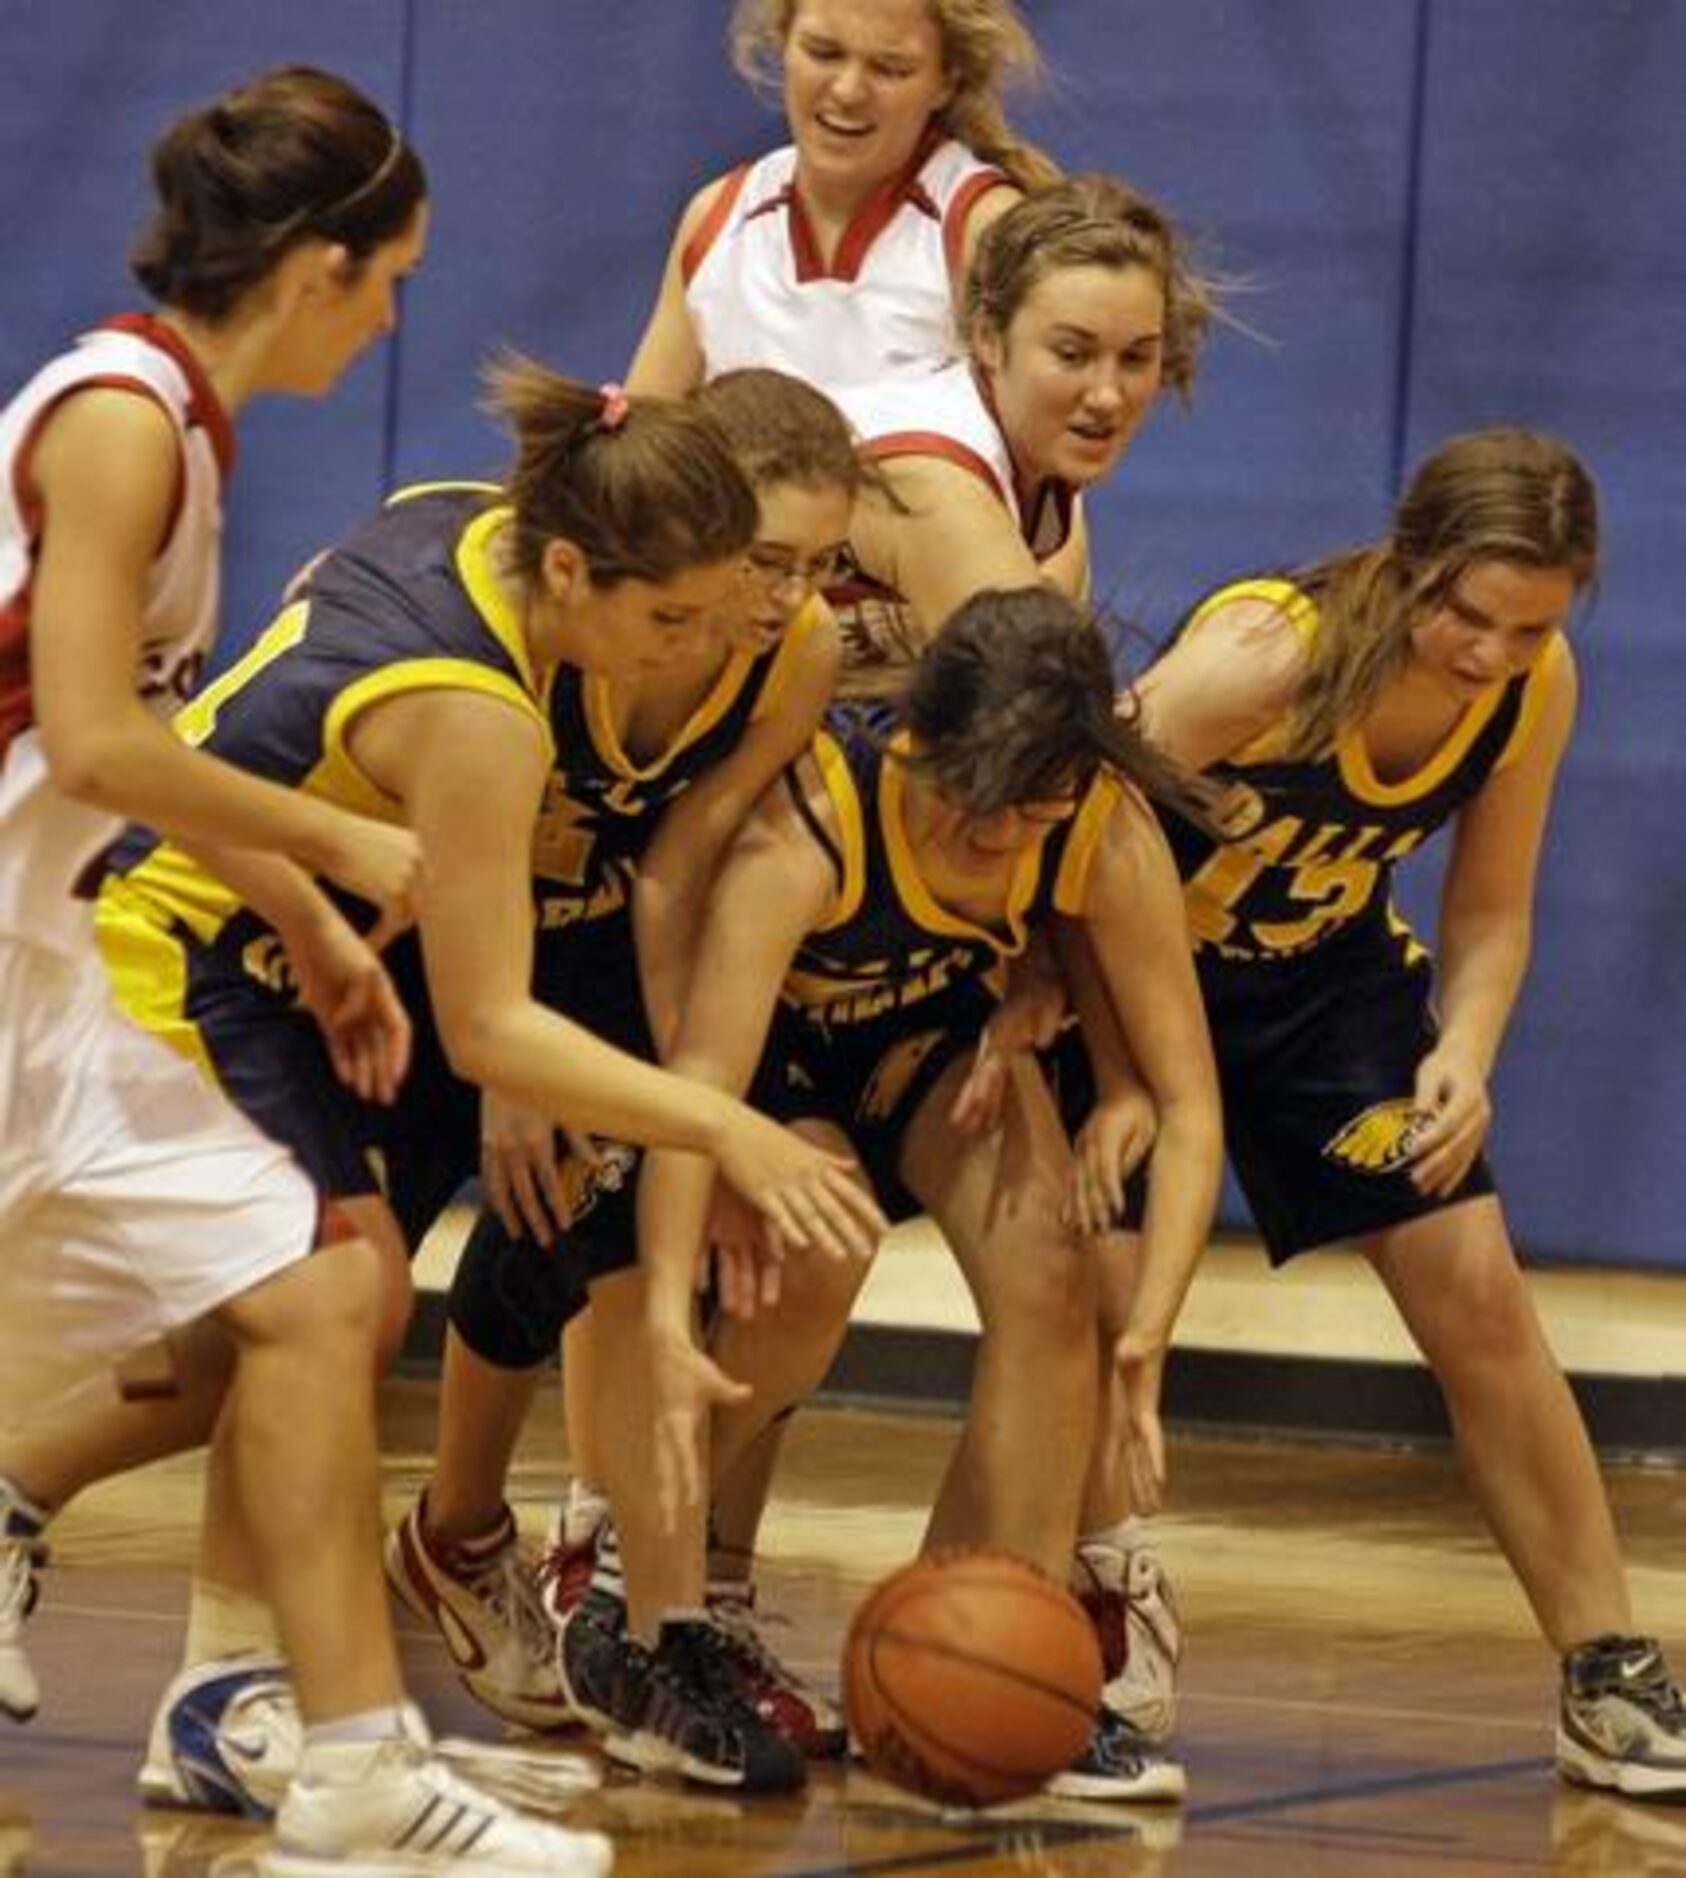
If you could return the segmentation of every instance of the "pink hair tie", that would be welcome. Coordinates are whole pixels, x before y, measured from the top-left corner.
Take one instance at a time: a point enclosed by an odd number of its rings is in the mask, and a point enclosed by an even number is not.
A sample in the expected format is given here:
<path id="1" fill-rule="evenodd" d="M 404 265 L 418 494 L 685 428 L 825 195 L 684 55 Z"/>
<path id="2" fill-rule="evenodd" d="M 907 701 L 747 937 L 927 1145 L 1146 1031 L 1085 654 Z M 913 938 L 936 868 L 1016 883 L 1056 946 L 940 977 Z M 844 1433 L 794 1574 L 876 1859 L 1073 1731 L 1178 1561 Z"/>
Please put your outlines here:
<path id="1" fill-rule="evenodd" d="M 614 431 L 620 429 L 625 422 L 630 409 L 630 399 L 623 385 L 616 382 L 606 382 L 599 387 L 602 402 L 598 421 L 603 430 Z"/>

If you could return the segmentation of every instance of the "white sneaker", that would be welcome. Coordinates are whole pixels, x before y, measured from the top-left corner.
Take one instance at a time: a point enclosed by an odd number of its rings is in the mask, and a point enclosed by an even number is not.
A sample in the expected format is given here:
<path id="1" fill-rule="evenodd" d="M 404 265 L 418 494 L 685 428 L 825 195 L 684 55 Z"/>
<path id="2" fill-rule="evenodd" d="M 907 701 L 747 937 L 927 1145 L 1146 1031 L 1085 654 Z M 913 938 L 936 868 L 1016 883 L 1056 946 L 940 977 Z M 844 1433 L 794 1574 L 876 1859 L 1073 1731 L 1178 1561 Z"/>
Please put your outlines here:
<path id="1" fill-rule="evenodd" d="M 376 1743 L 334 1744 L 310 1748 L 278 1811 L 274 1845 L 260 1867 L 267 1878 L 389 1878 L 397 1872 L 430 1878 L 435 1874 L 543 1873 L 552 1878 L 605 1878 L 613 1866 L 613 1848 L 604 1834 L 567 1829 L 517 1812 L 454 1773 L 430 1750 L 418 1725 L 415 1734 Z"/>
<path id="2" fill-rule="evenodd" d="M 181 1671 L 167 1688 L 154 1715 L 145 1760 L 136 1781 L 141 1799 L 147 1804 L 268 1819 L 274 1813 L 299 1766 L 303 1731 L 285 1666 L 278 1658 L 253 1653 L 213 1660 Z"/>
<path id="3" fill-rule="evenodd" d="M 1078 1544 L 1071 1586 L 1089 1614 L 1101 1644 L 1105 1677 L 1102 1702 L 1147 1744 L 1163 1744 L 1173 1732 L 1176 1718 L 1176 1674 L 1183 1648 L 1182 1629 L 1170 1580 L 1157 1556 L 1144 1545 L 1126 1550 L 1109 1543 L 1091 1541 Z"/>
<path id="4" fill-rule="evenodd" d="M 528 1562 L 521 1553 L 514 1520 L 506 1507 L 501 1525 L 483 1539 L 459 1546 L 438 1540 L 426 1530 L 424 1500 L 419 1500 L 388 1537 L 384 1558 L 388 1580 L 405 1606 L 438 1630 L 465 1686 L 491 1713 L 520 1726 L 541 1731 L 574 1725 L 579 1720 L 562 1689 L 555 1662 L 555 1638 Z"/>
<path id="5" fill-rule="evenodd" d="M 25 1536 L 0 1536 L 0 1710 L 19 1723 L 31 1719 L 39 1707 L 39 1685 L 22 1643 L 23 1626 L 38 1596 L 29 1541 Z"/>
<path id="6" fill-rule="evenodd" d="M 570 1481 L 565 1500 L 554 1509 L 549 1525 L 547 1541 L 535 1565 L 535 1578 L 542 1606 L 558 1636 L 570 1612 L 588 1591 L 596 1565 L 599 1536 L 605 1529 L 612 1530 L 612 1513 L 607 1498 L 577 1479 Z"/>
<path id="7" fill-rule="evenodd" d="M 492 1742 L 449 1735 L 435 1740 L 434 1752 L 452 1772 L 509 1805 L 541 1812 L 558 1812 L 585 1794 L 598 1792 L 602 1785 L 602 1771 L 598 1763 L 581 1755 L 558 1750 L 547 1740 Z"/>

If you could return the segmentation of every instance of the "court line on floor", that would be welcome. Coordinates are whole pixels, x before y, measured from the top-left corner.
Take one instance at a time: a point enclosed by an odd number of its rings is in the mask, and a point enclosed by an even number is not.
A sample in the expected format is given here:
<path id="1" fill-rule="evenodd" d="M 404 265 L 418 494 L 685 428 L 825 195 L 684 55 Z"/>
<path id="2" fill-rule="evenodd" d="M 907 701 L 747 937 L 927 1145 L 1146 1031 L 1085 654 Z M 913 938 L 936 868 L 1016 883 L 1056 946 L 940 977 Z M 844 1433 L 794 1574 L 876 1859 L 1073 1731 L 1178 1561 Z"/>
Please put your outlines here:
<path id="1" fill-rule="evenodd" d="M 1419 1793 L 1549 1771 L 1551 1763 L 1546 1757 L 1533 1756 L 1467 1767 L 1379 1777 L 1347 1784 L 1310 1787 L 1243 1800 L 1188 1808 L 1181 1814 L 1184 1825 L 1190 1828 L 1256 1818 L 1301 1808 L 1408 1793 Z M 987 1840 L 981 1834 L 966 1845 L 798 1869 L 787 1878 L 862 1878 L 867 1875 L 952 1867 L 976 1858 L 998 1834 L 992 1830 Z M 998 1835 L 1012 1835 L 1020 1844 L 1031 1833 L 1054 1845 L 1065 1846 L 1116 1839 L 1123 1843 L 1144 1843 L 1143 1833 L 1134 1823 L 1113 1827 L 1048 1819 L 1003 1821 Z M 955 1823 L 946 1829 L 963 1832 L 967 1826 Z"/>

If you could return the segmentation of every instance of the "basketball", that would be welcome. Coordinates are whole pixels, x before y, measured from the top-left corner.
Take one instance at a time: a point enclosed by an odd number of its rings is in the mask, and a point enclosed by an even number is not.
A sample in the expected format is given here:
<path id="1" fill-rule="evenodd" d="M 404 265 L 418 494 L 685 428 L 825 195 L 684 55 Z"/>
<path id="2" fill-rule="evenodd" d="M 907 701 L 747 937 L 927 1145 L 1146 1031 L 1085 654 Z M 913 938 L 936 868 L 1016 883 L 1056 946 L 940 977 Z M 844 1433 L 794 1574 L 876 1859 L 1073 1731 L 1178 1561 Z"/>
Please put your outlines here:
<path id="1" fill-rule="evenodd" d="M 1029 1563 L 1005 1551 L 966 1549 L 922 1557 L 883 1580 L 859 1607 L 845 1642 L 841 1682 L 848 1721 L 869 1768 L 913 1792 L 950 1805 L 984 1807 L 1033 1792 L 1080 1754 L 1090 1738 L 1100 1698 L 1102 1674 L 1098 1643 L 1088 1617 L 1064 1587 Z"/>

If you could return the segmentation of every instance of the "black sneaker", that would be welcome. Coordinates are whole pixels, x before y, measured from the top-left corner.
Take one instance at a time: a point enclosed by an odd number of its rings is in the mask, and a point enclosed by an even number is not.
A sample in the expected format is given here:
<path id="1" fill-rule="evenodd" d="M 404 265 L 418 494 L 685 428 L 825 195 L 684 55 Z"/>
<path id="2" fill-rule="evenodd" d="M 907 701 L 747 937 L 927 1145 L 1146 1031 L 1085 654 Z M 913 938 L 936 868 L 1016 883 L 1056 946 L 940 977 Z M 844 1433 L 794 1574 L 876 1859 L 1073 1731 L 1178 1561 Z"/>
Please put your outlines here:
<path id="1" fill-rule="evenodd" d="M 756 1714 L 810 1759 L 835 1760 L 845 1756 L 848 1733 L 842 1715 L 825 1697 L 788 1667 L 773 1650 L 757 1616 L 753 1586 L 732 1595 L 709 1596 L 708 1615 L 728 1644 L 740 1694 Z"/>
<path id="2" fill-rule="evenodd" d="M 1048 1782 L 1044 1791 L 1053 1797 L 1105 1802 L 1180 1802 L 1186 1793 L 1186 1773 L 1181 1764 L 1167 1757 L 1122 1718 L 1103 1705 L 1088 1746 L 1076 1762 Z"/>
<path id="3" fill-rule="evenodd" d="M 741 1692 L 729 1641 L 705 1618 L 665 1622 L 654 1652 L 622 1635 L 613 1729 L 603 1745 L 612 1760 L 648 1772 L 674 1772 L 693 1782 L 751 1793 L 785 1792 L 802 1787 L 806 1777 L 805 1760 L 799 1749 L 756 1713 Z"/>
<path id="4" fill-rule="evenodd" d="M 1560 1776 L 1574 1784 L 1610 1789 L 1638 1798 L 1686 1800 L 1686 1698 L 1671 1677 L 1658 1644 L 1650 1638 L 1606 1636 L 1579 1647 L 1564 1657 L 1555 1763 Z"/>
<path id="5" fill-rule="evenodd" d="M 627 1653 L 638 1648 L 626 1635 L 626 1608 L 623 1600 L 593 1586 L 562 1616 L 556 1655 L 560 1686 L 576 1714 L 601 1738 L 616 1732 L 622 1702 L 621 1685 Z"/>

